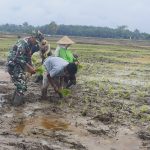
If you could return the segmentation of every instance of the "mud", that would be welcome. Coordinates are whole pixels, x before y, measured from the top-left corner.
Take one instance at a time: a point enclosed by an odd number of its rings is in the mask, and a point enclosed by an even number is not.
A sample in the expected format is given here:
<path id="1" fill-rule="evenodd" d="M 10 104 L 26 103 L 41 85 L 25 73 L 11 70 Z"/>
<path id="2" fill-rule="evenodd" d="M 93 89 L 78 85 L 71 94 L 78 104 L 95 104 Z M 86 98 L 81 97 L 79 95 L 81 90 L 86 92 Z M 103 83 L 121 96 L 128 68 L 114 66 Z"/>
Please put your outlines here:
<path id="1" fill-rule="evenodd" d="M 10 80 L 8 73 L 5 72 L 3 67 L 1 65 L 0 72 L 0 150 L 144 150 L 148 149 L 149 135 L 143 132 L 138 132 L 140 131 L 139 127 L 135 126 L 127 122 L 121 122 L 121 118 L 117 120 L 117 113 L 109 111 L 96 115 L 90 100 L 94 98 L 96 94 L 94 92 L 86 96 L 86 101 L 81 101 L 84 95 L 88 90 L 82 90 L 81 82 L 73 88 L 74 92 L 72 95 L 61 99 L 54 93 L 53 89 L 49 88 L 48 100 L 41 99 L 40 94 L 40 84 L 35 84 L 31 78 L 28 83 L 28 91 L 25 96 L 25 104 L 19 107 L 15 107 L 11 106 L 10 102 L 14 91 L 14 87 Z M 124 107 L 119 103 L 114 103 L 116 104 L 110 102 L 106 105 L 113 105 L 118 107 Z M 89 112 L 86 109 L 87 101 L 89 102 L 87 107 L 91 108 Z M 95 104 L 93 100 L 94 108 L 98 105 L 95 98 Z M 143 146 L 143 140 L 147 141 Z M 83 112 L 87 112 L 84 115 Z"/>

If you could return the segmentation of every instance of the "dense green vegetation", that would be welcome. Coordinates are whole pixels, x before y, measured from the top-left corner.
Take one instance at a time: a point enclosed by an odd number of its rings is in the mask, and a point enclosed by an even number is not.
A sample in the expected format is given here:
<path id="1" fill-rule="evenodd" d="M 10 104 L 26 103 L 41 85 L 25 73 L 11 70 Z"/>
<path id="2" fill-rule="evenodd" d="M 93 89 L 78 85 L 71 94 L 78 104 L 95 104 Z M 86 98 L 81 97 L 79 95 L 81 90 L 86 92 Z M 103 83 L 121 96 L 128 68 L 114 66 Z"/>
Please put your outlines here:
<path id="1" fill-rule="evenodd" d="M 34 30 L 39 30 L 45 34 L 50 35 L 66 35 L 73 36 L 92 37 L 106 38 L 129 39 L 150 39 L 150 34 L 145 33 L 141 33 L 138 29 L 133 30 L 135 31 L 130 31 L 125 25 L 117 27 L 116 29 L 111 28 L 107 27 L 98 27 L 90 26 L 72 25 L 58 25 L 54 22 L 52 22 L 49 24 L 41 26 L 35 26 L 37 27 L 28 24 L 27 22 L 26 22 L 21 25 L 17 25 L 11 24 L 0 25 L 0 32 L 2 32 L 6 33 L 6 32 L 15 34 L 22 33 L 30 33 Z"/>

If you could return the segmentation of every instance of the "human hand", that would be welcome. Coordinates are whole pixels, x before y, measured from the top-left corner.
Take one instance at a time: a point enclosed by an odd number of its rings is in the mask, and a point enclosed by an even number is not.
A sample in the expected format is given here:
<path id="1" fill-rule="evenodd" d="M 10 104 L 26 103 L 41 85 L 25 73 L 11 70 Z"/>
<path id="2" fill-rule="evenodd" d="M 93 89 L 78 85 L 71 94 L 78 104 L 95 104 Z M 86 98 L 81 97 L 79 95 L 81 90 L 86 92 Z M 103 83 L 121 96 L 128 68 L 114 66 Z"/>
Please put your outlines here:
<path id="1" fill-rule="evenodd" d="M 58 92 L 58 87 L 54 87 L 54 90 L 57 94 Z"/>
<path id="2" fill-rule="evenodd" d="M 36 73 L 36 72 L 35 68 L 30 65 L 29 65 L 27 62 L 26 67 L 27 72 L 31 73 L 31 75 Z"/>
<path id="3" fill-rule="evenodd" d="M 57 94 L 58 94 L 60 98 L 63 98 L 63 96 L 61 92 L 61 89 L 60 89 L 56 87 L 54 89 Z"/>

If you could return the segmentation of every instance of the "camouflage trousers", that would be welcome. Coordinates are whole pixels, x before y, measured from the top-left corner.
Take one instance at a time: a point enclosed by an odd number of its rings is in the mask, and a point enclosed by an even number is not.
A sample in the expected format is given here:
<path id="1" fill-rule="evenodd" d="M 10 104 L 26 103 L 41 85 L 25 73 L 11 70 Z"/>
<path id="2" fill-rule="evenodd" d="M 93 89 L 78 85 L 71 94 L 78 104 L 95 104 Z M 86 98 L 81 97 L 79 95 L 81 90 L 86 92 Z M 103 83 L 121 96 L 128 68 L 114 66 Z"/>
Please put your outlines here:
<path id="1" fill-rule="evenodd" d="M 10 74 L 12 81 L 16 87 L 16 92 L 19 94 L 24 95 L 24 94 L 27 90 L 26 76 L 24 71 L 20 65 L 16 64 L 12 65 L 8 65 L 8 73 Z"/>

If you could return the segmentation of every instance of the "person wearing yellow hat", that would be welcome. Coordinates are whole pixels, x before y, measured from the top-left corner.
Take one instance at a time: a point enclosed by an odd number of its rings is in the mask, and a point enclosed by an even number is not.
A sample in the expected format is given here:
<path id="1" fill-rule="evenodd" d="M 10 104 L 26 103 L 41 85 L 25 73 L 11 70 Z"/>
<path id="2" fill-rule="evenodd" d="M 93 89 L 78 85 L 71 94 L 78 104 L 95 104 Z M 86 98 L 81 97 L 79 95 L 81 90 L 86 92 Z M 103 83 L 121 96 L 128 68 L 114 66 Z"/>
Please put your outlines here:
<path id="1" fill-rule="evenodd" d="M 74 56 L 71 50 L 68 49 L 69 46 L 73 44 L 74 44 L 74 40 L 73 42 L 68 36 L 65 36 L 61 38 L 57 43 L 58 45 L 55 51 L 55 56 L 60 57 L 64 59 L 68 62 L 75 62 L 77 60 Z"/>
<path id="2" fill-rule="evenodd" d="M 58 45 L 55 51 L 55 56 L 63 58 L 65 60 L 70 63 L 74 63 L 78 64 L 79 63 L 77 59 L 78 57 L 78 56 L 73 54 L 71 50 L 68 49 L 69 46 L 75 43 L 75 42 L 71 40 L 68 36 L 65 36 L 61 38 L 57 43 Z M 68 78 L 65 78 L 64 80 L 66 84 L 66 87 L 69 88 L 72 84 L 76 84 L 76 77 L 74 76 L 70 76 L 68 80 Z"/>

